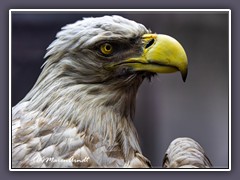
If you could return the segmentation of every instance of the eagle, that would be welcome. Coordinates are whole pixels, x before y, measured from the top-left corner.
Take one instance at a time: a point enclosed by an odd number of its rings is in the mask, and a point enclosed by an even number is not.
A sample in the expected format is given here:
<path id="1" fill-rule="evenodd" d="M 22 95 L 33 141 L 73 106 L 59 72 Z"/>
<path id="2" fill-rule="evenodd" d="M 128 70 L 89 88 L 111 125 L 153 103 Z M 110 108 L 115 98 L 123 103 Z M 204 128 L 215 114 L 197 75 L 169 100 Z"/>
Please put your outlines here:
<path id="1" fill-rule="evenodd" d="M 179 71 L 184 82 L 186 80 L 188 68 L 187 56 L 181 44 L 173 38 L 167 35 L 153 33 L 143 25 L 136 22 L 117 15 L 96 17 L 86 18 L 65 26 L 57 33 L 56 38 L 48 47 L 42 71 L 33 87 L 21 101 L 12 108 L 12 168 L 147 168 L 152 167 L 150 161 L 142 154 L 137 133 L 133 123 L 137 90 L 145 79 L 150 79 L 158 73 L 171 73 Z M 211 167 L 211 164 L 200 145 L 190 138 L 178 138 L 170 144 L 163 161 L 163 168 L 193 167 Z"/>

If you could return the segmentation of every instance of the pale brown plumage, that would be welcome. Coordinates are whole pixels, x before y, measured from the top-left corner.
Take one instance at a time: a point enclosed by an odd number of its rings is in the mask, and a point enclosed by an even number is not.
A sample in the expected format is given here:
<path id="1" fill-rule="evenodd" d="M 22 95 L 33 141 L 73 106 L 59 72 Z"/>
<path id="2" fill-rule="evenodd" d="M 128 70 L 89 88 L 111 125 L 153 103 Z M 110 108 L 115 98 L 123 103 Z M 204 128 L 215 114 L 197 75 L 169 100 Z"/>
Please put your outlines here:
<path id="1" fill-rule="evenodd" d="M 123 151 L 121 143 L 121 137 L 115 137 L 115 140 L 106 139 L 97 133 L 93 133 L 87 130 L 82 131 L 78 130 L 78 126 L 74 123 L 63 123 L 60 121 L 56 121 L 49 123 L 50 120 L 43 117 L 36 112 L 27 112 L 26 107 L 28 103 L 21 103 L 22 108 L 18 110 L 15 108 L 13 112 L 13 136 L 13 151 L 12 155 L 13 161 L 13 167 L 30 168 L 80 168 L 112 167 L 110 168 L 119 167 L 129 167 L 133 168 L 144 167 L 149 167 L 150 163 L 140 152 L 136 151 L 131 148 L 126 156 Z"/>
<path id="2" fill-rule="evenodd" d="M 124 64 L 121 64 L 123 59 L 139 56 L 143 51 L 156 42 L 152 41 L 146 42 L 142 40 L 143 35 L 150 32 L 142 25 L 118 16 L 107 16 L 99 18 L 88 18 L 70 25 L 65 26 L 57 35 L 57 39 L 49 46 L 46 56 L 47 60 L 41 73 L 36 83 L 32 89 L 23 100 L 13 107 L 12 112 L 12 168 L 117 168 L 121 167 L 132 168 L 146 168 L 151 167 L 149 160 L 143 156 L 140 148 L 136 131 L 132 121 L 134 115 L 136 94 L 139 86 L 146 77 L 149 78 L 156 73 L 145 71 L 135 71 L 131 68 L 126 68 Z M 111 43 L 116 52 L 112 53 L 112 56 L 104 55 L 99 51 L 101 43 L 107 43 Z M 178 67 L 159 64 L 165 71 L 170 69 L 171 72 L 178 70 L 182 72 L 184 81 L 187 74 L 187 69 L 182 68 L 182 64 Z M 112 62 L 117 62 L 119 66 L 109 69 L 109 68 Z M 150 35 L 150 38 L 156 38 L 155 35 Z M 184 67 L 187 62 L 183 60 Z"/>
<path id="3" fill-rule="evenodd" d="M 17 168 L 57 168 L 116 167 L 149 167 L 150 163 L 141 153 L 135 128 L 132 122 L 132 117 L 134 113 L 135 99 L 136 93 L 139 86 L 143 79 L 144 74 L 137 76 L 137 74 L 127 75 L 110 72 L 101 67 L 104 61 L 101 56 L 97 54 L 94 45 L 98 42 L 110 37 L 116 41 L 122 42 L 123 49 L 132 46 L 126 39 L 132 38 L 136 39 L 148 31 L 145 27 L 141 25 L 118 16 L 106 16 L 101 18 L 89 18 L 64 27 L 62 31 L 57 34 L 57 38 L 49 47 L 46 55 L 47 59 L 42 72 L 33 88 L 26 96 L 23 100 L 13 107 L 12 116 L 12 167 Z M 125 56 L 138 53 L 131 49 L 125 52 L 120 53 Z M 87 159 L 86 162 L 81 162 Z"/>
<path id="4" fill-rule="evenodd" d="M 190 138 L 178 138 L 174 140 L 173 140 L 169 146 L 166 152 L 163 162 L 163 168 L 208 168 L 212 167 L 212 165 L 205 153 L 202 147 L 194 140 Z"/>

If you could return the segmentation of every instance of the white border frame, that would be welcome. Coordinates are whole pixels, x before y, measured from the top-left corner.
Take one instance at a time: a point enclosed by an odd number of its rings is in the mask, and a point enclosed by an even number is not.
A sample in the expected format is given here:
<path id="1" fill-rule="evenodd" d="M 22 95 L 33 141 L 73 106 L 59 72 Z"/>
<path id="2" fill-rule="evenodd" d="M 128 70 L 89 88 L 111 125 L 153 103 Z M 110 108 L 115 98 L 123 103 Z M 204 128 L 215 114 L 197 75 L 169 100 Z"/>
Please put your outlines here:
<path id="1" fill-rule="evenodd" d="M 231 171 L 231 10 L 229 9 L 10 9 L 9 12 L 9 171 L 190 171 Z M 228 160 L 229 166 L 228 168 L 196 169 L 159 169 L 155 168 L 151 169 L 124 169 L 126 168 L 118 169 L 110 169 L 106 168 L 94 169 L 53 169 L 16 169 L 11 167 L 12 164 L 11 159 L 11 151 L 12 135 L 11 130 L 12 122 L 12 118 L 11 93 L 12 95 L 11 88 L 11 79 L 12 79 L 11 75 L 11 71 L 12 63 L 11 65 L 12 58 L 11 54 L 12 40 L 12 25 L 11 27 L 12 21 L 12 12 L 150 12 L 155 12 L 228 12 L 229 18 L 228 20 L 229 24 L 229 42 L 228 40 L 229 46 L 229 75 L 229 80 L 228 78 L 229 84 L 229 97 L 228 101 L 229 105 L 229 130 L 228 138 L 229 144 L 229 153 Z"/>

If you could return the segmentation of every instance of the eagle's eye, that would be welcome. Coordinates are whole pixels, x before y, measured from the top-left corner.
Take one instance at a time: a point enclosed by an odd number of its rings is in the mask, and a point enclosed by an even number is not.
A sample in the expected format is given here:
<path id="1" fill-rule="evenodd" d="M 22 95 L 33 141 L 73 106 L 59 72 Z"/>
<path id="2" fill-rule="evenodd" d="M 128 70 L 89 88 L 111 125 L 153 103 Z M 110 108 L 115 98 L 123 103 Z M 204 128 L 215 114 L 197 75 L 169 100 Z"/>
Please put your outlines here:
<path id="1" fill-rule="evenodd" d="M 105 55 L 111 55 L 113 53 L 113 49 L 112 45 L 108 43 L 105 43 L 101 45 L 100 48 L 101 52 Z"/>

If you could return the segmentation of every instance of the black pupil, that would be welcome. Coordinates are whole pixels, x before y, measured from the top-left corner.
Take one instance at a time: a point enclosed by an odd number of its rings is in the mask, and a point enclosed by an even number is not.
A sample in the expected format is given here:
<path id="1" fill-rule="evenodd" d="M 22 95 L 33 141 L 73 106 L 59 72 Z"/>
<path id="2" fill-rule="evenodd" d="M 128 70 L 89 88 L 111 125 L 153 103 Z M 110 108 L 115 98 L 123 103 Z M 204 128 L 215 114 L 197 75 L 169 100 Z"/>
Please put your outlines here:
<path id="1" fill-rule="evenodd" d="M 149 41 L 145 48 L 147 48 L 151 46 L 154 42 L 154 39 L 153 39 Z"/>
<path id="2" fill-rule="evenodd" d="M 111 46 L 110 45 L 106 45 L 106 47 L 105 47 L 107 51 L 111 50 Z"/>

